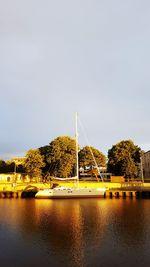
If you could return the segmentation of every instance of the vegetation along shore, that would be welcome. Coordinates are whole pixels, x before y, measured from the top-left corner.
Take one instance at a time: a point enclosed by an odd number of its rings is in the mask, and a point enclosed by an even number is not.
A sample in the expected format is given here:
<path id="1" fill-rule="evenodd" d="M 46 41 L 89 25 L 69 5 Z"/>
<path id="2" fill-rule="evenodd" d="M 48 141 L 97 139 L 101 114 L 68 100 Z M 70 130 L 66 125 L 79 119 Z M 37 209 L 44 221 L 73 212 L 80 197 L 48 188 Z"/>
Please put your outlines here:
<path id="1" fill-rule="evenodd" d="M 24 158 L 20 158 L 14 159 L 8 161 L 0 160 L 0 173 L 7 174 L 5 173 L 15 174 L 14 180 L 17 180 L 17 174 L 20 174 L 21 180 L 23 181 L 25 180 L 39 182 L 46 182 L 50 181 L 52 177 L 65 178 L 74 177 L 76 173 L 76 147 L 75 140 L 68 136 L 59 136 L 48 144 L 44 146 L 37 149 L 30 149 L 26 154 Z M 140 147 L 134 144 L 133 140 L 124 140 L 114 145 L 109 149 L 107 157 L 99 150 L 97 148 L 86 146 L 82 148 L 79 147 L 78 150 L 80 178 L 84 177 L 100 180 L 101 176 L 102 176 L 107 180 L 111 176 L 116 176 L 123 177 L 127 180 L 137 180 L 141 175 L 141 158 L 142 152 Z M 97 166 L 95 168 L 95 161 Z"/>

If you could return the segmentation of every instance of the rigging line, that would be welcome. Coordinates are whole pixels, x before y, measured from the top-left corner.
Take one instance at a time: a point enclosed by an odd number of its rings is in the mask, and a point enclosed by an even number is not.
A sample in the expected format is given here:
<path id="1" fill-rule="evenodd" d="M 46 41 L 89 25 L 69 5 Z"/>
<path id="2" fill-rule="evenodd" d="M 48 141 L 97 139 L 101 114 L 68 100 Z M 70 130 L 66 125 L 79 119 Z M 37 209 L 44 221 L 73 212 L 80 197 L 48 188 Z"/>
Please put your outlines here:
<path id="1" fill-rule="evenodd" d="M 81 122 L 80 118 L 79 117 L 78 120 L 82 130 L 87 143 L 88 143 L 88 146 L 94 161 L 96 167 L 100 177 L 102 181 L 103 183 L 104 181 L 104 180 L 101 174 L 99 169 L 95 158 L 92 150 L 87 136 L 84 128 L 82 123 Z"/>

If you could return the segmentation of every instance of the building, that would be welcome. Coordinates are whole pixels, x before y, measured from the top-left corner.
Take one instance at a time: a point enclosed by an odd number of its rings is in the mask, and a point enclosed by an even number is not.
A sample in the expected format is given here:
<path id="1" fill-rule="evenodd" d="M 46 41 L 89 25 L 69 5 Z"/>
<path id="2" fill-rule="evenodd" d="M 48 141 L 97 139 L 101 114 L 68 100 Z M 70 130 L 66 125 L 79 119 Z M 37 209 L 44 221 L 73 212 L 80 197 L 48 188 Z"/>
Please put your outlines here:
<path id="1" fill-rule="evenodd" d="M 143 174 L 144 178 L 150 178 L 150 150 L 148 151 L 144 153 L 143 152 L 142 158 L 142 162 Z"/>
<path id="2" fill-rule="evenodd" d="M 105 181 L 109 182 L 110 180 L 110 178 L 112 174 L 107 172 L 107 168 L 105 167 L 99 167 L 99 169 L 98 171 L 96 167 L 93 167 L 92 169 L 89 167 L 88 167 L 84 169 L 85 168 L 80 167 L 79 172 L 79 176 L 81 180 L 92 180 L 90 179 L 94 180 L 103 179 Z"/>
<path id="3" fill-rule="evenodd" d="M 122 176 L 111 176 L 110 179 L 111 177 L 111 182 L 114 183 L 124 183 L 125 182 L 125 178 Z"/>
<path id="4" fill-rule="evenodd" d="M 16 183 L 21 182 L 29 182 L 30 180 L 28 176 L 28 175 L 20 173 L 0 173 L 0 183 L 4 183 L 8 182 L 12 183 L 13 182 L 18 182 Z"/>

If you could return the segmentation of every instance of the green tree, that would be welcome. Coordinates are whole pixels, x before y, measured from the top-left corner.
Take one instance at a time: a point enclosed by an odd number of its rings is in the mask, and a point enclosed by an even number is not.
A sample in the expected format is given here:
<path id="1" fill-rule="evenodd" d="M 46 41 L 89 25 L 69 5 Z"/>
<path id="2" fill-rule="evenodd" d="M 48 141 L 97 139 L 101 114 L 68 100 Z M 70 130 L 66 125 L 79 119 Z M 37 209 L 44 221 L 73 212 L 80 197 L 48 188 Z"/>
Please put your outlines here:
<path id="1" fill-rule="evenodd" d="M 141 149 L 137 146 L 134 144 L 132 140 L 124 140 L 114 145 L 113 145 L 111 149 L 108 152 L 108 171 L 115 175 L 123 176 L 127 178 L 133 178 L 138 176 L 139 170 L 140 159 Z"/>
<path id="2" fill-rule="evenodd" d="M 28 151 L 26 155 L 25 159 L 23 163 L 23 165 L 28 175 L 32 178 L 36 178 L 37 182 L 38 180 L 41 176 L 42 171 L 41 168 L 45 166 L 44 159 L 44 158 L 41 154 L 39 150 L 40 149 L 32 149 Z"/>
<path id="3" fill-rule="evenodd" d="M 4 160 L 0 160 L 0 173 L 6 173 L 7 171 L 7 165 L 5 161 Z"/>
<path id="4" fill-rule="evenodd" d="M 85 170 L 85 167 L 90 167 L 91 169 L 94 165 L 95 167 L 95 160 L 97 165 L 97 166 L 102 167 L 104 167 L 106 164 L 106 158 L 104 154 L 97 149 L 93 147 L 85 146 L 84 148 L 80 150 L 79 155 L 79 166 L 84 168 Z"/>
<path id="5" fill-rule="evenodd" d="M 49 175 L 50 165 L 47 161 L 48 156 L 49 158 L 50 150 L 50 145 L 45 145 L 47 146 L 40 147 L 39 150 L 41 154 L 43 157 L 43 158 L 45 165 L 46 166 L 42 167 L 42 170 L 43 176 L 46 176 L 48 173 Z"/>
<path id="6" fill-rule="evenodd" d="M 25 171 L 24 167 L 23 166 L 22 162 L 18 162 L 13 159 L 9 159 L 11 160 L 7 160 L 5 163 L 5 172 L 12 173 L 10 172 L 14 172 L 16 171 L 18 173 L 24 173 Z"/>
<path id="7" fill-rule="evenodd" d="M 60 177 L 70 177 L 74 175 L 75 173 L 76 153 L 76 145 L 75 140 L 67 136 L 62 136 L 58 137 L 50 143 L 50 145 L 47 151 L 46 158 L 46 160 L 50 167 L 49 168 L 50 175 Z"/>

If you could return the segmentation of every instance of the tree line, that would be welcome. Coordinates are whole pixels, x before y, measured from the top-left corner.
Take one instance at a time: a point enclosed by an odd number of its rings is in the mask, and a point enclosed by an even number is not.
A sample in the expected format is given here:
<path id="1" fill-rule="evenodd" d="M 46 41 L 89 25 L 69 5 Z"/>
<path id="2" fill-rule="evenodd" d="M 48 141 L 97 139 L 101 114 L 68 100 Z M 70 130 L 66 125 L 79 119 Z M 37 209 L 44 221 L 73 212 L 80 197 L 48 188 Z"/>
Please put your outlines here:
<path id="1" fill-rule="evenodd" d="M 17 172 L 25 172 L 32 178 L 36 177 L 37 178 L 42 177 L 43 179 L 47 179 L 51 176 L 60 177 L 72 177 L 77 175 L 76 158 L 76 144 L 75 139 L 71 138 L 68 136 L 59 136 L 47 145 L 36 149 L 30 149 L 26 154 L 25 158 L 21 164 L 17 166 Z M 138 177 L 140 168 L 140 163 L 141 149 L 131 140 L 124 140 L 120 142 L 112 146 L 112 147 L 108 152 L 108 158 L 100 151 L 93 147 L 86 146 L 82 148 L 78 147 L 79 168 L 81 167 L 85 170 L 94 168 L 96 162 L 98 167 L 107 167 L 107 171 L 115 175 L 123 176 L 127 178 L 134 178 Z M 7 163 L 1 159 L 0 164 L 0 173 L 14 172 L 15 166 L 13 162 Z"/>
<path id="2" fill-rule="evenodd" d="M 0 160 L 0 173 L 13 173 L 15 171 L 16 167 L 16 166 L 15 162 L 11 161 L 7 161 L 9 162 L 2 160 Z M 17 167 L 17 172 L 19 173 L 23 173 L 25 172 L 25 168 L 24 168 L 23 164 L 18 164 Z"/>

